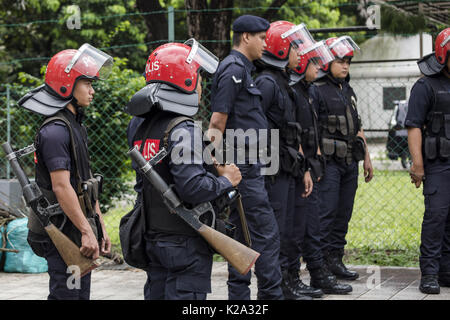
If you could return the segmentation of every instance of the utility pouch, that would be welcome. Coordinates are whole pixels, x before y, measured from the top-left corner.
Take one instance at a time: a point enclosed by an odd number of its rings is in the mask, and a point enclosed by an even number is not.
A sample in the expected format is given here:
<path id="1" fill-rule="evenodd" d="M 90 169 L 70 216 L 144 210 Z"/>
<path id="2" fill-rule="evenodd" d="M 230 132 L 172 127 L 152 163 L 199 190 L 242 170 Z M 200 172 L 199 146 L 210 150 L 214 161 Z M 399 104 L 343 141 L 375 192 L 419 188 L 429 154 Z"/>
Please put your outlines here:
<path id="1" fill-rule="evenodd" d="M 328 129 L 329 133 L 334 134 L 336 132 L 338 125 L 338 119 L 336 115 L 329 115 L 328 118 Z"/>
<path id="2" fill-rule="evenodd" d="M 335 152 L 335 140 L 326 138 L 322 138 L 322 142 L 323 150 L 324 155 L 329 156 L 333 155 Z"/>
<path id="3" fill-rule="evenodd" d="M 445 137 L 448 139 L 450 139 L 450 114 L 446 114 L 445 116 L 444 114 L 444 121 Z"/>
<path id="4" fill-rule="evenodd" d="M 347 152 L 347 144 L 345 141 L 339 140 L 335 140 L 336 146 L 336 156 L 339 158 L 343 158 L 346 156 Z"/>
<path id="5" fill-rule="evenodd" d="M 441 158 L 443 158 L 448 159 L 450 156 L 450 140 L 444 137 L 440 137 L 439 152 Z"/>
<path id="6" fill-rule="evenodd" d="M 339 115 L 338 117 L 337 115 L 339 126 L 339 131 L 343 134 L 341 135 L 347 136 L 348 134 L 348 130 L 346 118 L 344 115 Z"/>
<path id="7" fill-rule="evenodd" d="M 443 116 L 442 112 L 434 112 L 432 117 L 431 126 L 431 130 L 434 134 L 438 134 L 440 131 L 442 127 L 443 123 Z"/>
<path id="8" fill-rule="evenodd" d="M 357 137 L 354 142 L 353 144 L 353 148 L 352 153 L 353 151 L 353 157 L 355 161 L 360 161 L 365 159 L 366 149 L 365 143 L 363 139 L 361 137 Z"/>
<path id="9" fill-rule="evenodd" d="M 427 159 L 432 160 L 436 159 L 437 155 L 437 138 L 435 137 L 425 137 L 424 145 L 424 149 L 425 155 Z"/>

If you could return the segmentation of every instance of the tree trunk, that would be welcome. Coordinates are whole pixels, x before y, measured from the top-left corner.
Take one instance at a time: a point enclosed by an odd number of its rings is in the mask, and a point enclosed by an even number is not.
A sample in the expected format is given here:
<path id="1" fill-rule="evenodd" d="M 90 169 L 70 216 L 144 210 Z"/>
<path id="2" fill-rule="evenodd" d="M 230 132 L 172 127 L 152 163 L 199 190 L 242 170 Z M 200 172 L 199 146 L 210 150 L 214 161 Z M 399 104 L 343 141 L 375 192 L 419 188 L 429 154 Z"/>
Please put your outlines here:
<path id="1" fill-rule="evenodd" d="M 230 28 L 232 20 L 232 10 L 220 10 L 227 8 L 233 8 L 234 0 L 211 0 L 209 8 L 206 0 L 185 0 L 185 5 L 187 12 L 188 36 L 196 39 L 206 46 L 209 50 L 222 59 L 230 52 Z M 215 11 L 199 11 L 202 10 L 206 10 L 209 9 Z"/>
<path id="2" fill-rule="evenodd" d="M 159 13 L 157 14 L 149 14 L 143 15 L 147 28 L 147 41 L 168 40 L 168 28 L 167 13 Z M 141 13 L 148 12 L 160 11 L 164 10 L 160 5 L 159 1 L 137 0 L 136 5 L 138 9 Z M 158 42 L 154 47 L 159 46 Z"/>

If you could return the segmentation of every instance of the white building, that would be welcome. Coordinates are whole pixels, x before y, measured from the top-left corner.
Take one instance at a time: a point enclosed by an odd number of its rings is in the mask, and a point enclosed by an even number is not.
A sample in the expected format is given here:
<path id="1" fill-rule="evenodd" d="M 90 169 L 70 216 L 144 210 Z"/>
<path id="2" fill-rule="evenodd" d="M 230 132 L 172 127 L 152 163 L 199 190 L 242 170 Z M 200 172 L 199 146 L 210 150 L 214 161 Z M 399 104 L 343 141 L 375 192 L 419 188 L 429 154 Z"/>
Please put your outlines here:
<path id="1" fill-rule="evenodd" d="M 432 36 L 427 34 L 406 37 L 396 36 L 376 36 L 364 42 L 361 46 L 361 51 L 354 56 L 351 67 L 351 84 L 358 98 L 358 110 L 361 116 L 364 130 L 387 130 L 394 106 L 393 101 L 409 99 L 410 90 L 421 74 L 417 65 L 417 59 L 433 51 Z M 367 132 L 367 137 L 387 137 L 387 132 Z"/>

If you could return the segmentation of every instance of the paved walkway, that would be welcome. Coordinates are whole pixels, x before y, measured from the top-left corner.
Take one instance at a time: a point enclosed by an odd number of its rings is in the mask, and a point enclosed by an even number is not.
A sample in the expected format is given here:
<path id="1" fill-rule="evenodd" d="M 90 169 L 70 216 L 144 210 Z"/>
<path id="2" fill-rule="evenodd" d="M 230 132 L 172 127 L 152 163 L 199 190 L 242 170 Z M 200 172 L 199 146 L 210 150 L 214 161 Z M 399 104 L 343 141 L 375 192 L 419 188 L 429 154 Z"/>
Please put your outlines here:
<path id="1" fill-rule="evenodd" d="M 349 282 L 353 287 L 353 293 L 346 295 L 326 295 L 320 299 L 327 300 L 422 300 L 450 300 L 450 288 L 441 288 L 441 295 L 424 295 L 418 289 L 420 277 L 420 272 L 418 268 L 381 267 L 365 266 L 355 266 L 350 268 L 357 271 L 361 274 L 358 280 Z M 130 268 L 125 265 L 109 265 L 93 271 L 92 278 L 91 300 L 143 300 L 143 288 L 146 278 L 146 273 L 141 270 Z M 0 272 L 0 300 L 41 300 L 46 299 L 48 292 L 48 274 L 30 274 L 4 273 Z M 212 293 L 208 295 L 208 300 L 227 300 L 227 265 L 223 262 L 215 262 L 213 267 L 212 284 Z M 253 275 L 251 287 L 252 299 L 256 299 L 256 279 Z M 301 278 L 305 283 L 309 283 L 309 276 L 308 271 L 302 269 Z"/>

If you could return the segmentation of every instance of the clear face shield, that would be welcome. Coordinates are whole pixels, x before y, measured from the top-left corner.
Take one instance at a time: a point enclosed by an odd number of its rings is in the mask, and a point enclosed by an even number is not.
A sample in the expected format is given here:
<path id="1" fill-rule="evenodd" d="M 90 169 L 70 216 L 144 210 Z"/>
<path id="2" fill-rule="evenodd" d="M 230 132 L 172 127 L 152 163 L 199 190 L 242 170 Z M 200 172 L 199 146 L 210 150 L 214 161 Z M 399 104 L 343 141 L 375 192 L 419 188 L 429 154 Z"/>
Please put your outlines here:
<path id="1" fill-rule="evenodd" d="M 218 67 L 219 63 L 219 59 L 207 49 L 203 46 L 197 41 L 195 39 L 191 38 L 184 43 L 192 48 L 186 60 L 187 63 L 190 64 L 194 61 L 199 64 L 202 69 L 211 74 L 215 73 Z"/>
<path id="2" fill-rule="evenodd" d="M 113 58 L 107 54 L 96 48 L 86 43 L 81 46 L 70 62 L 65 69 L 65 73 L 70 73 L 71 70 L 74 70 L 86 76 L 91 77 L 97 77 L 102 80 L 107 78 L 110 74 L 112 70 L 113 62 Z"/>
<path id="3" fill-rule="evenodd" d="M 303 60 L 304 59 L 308 60 L 312 63 L 318 68 L 322 68 L 329 63 L 335 59 L 334 55 L 331 52 L 327 46 L 324 41 L 319 41 L 308 47 L 300 51 L 299 54 Z"/>
<path id="4" fill-rule="evenodd" d="M 347 36 L 342 36 L 330 45 L 330 50 L 333 50 L 336 54 L 337 57 L 341 58 L 341 59 L 345 57 L 348 53 L 360 50 L 359 46 L 355 43 L 351 37 Z"/>
<path id="5" fill-rule="evenodd" d="M 306 27 L 307 26 L 303 23 L 293 27 L 289 30 L 282 34 L 281 37 L 282 39 L 286 39 L 292 44 L 294 48 L 298 49 L 299 48 L 305 43 L 313 43 L 315 42 L 309 31 Z"/>

